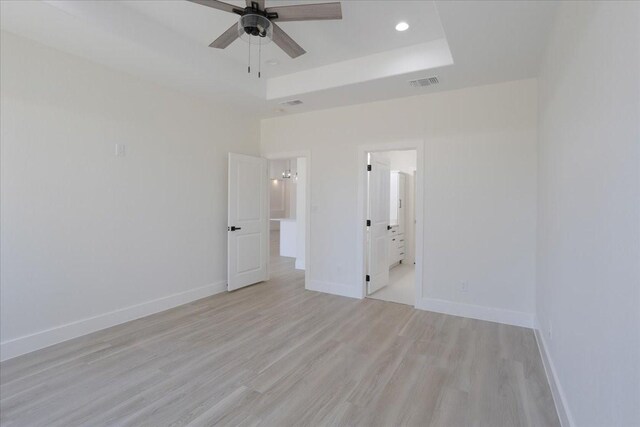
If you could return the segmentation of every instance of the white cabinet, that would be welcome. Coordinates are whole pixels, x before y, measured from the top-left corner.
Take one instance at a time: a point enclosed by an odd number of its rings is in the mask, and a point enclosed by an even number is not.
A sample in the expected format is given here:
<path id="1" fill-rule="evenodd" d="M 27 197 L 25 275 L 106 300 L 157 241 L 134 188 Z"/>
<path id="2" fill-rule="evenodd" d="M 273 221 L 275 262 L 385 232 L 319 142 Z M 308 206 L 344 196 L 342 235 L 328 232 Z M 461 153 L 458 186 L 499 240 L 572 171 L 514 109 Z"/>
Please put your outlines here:
<path id="1" fill-rule="evenodd" d="M 404 173 L 397 171 L 391 171 L 390 182 L 390 222 L 391 228 L 389 231 L 389 265 L 393 266 L 405 259 L 406 250 L 405 239 L 406 206 L 405 197 L 406 192 L 405 188 L 406 184 L 406 177 Z"/>
<path id="2" fill-rule="evenodd" d="M 399 263 L 405 259 L 406 255 L 405 234 L 400 232 L 398 225 L 390 227 L 392 228 L 389 231 L 389 266 L 391 267 Z"/>
<path id="3" fill-rule="evenodd" d="M 287 257 L 296 257 L 296 240 L 297 228 L 295 219 L 280 219 L 280 256 Z"/>

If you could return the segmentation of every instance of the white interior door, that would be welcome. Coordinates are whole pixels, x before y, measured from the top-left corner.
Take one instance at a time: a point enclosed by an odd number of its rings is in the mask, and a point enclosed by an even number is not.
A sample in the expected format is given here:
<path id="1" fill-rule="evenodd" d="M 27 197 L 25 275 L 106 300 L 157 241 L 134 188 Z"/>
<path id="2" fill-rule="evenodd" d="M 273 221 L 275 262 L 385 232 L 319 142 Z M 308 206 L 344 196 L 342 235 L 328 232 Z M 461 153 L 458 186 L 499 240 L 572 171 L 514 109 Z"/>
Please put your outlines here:
<path id="1" fill-rule="evenodd" d="M 367 286 L 367 294 L 370 294 L 389 284 L 389 234 L 388 230 L 390 215 L 390 168 L 389 161 L 385 154 L 371 153 L 370 158 L 371 169 L 368 173 L 368 205 L 369 218 L 371 222 L 368 228 L 368 257 L 367 268 L 369 279 Z"/>
<path id="2" fill-rule="evenodd" d="M 238 154 L 229 153 L 228 188 L 228 290 L 230 291 L 268 279 L 268 241 L 269 237 L 268 224 L 268 200 L 267 195 L 268 179 L 267 160 L 261 158 Z"/>

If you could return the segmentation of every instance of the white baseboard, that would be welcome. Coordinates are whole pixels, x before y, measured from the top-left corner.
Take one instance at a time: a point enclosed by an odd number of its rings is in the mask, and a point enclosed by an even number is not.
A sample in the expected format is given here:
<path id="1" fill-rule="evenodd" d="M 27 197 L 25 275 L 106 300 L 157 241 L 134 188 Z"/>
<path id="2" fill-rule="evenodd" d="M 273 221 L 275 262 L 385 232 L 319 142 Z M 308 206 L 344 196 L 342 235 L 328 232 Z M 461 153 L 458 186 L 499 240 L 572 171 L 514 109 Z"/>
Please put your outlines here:
<path id="1" fill-rule="evenodd" d="M 190 302 L 226 291 L 226 280 L 217 283 L 208 285 L 127 307 L 80 320 L 35 333 L 10 340 L 0 343 L 0 360 L 6 360 L 40 349 L 107 328 L 129 321 L 179 306 Z"/>
<path id="2" fill-rule="evenodd" d="M 547 378 L 549 383 L 558 416 L 562 427 L 574 427 L 575 423 L 568 406 L 564 392 L 557 376 L 556 371 L 548 350 L 544 336 L 540 330 L 537 322 L 536 321 L 535 334 L 536 340 Z"/>
<path id="3" fill-rule="evenodd" d="M 360 299 L 362 299 L 361 290 L 356 286 L 352 286 L 341 284 L 321 281 L 315 280 L 309 280 L 306 289 L 309 290 L 327 293 L 342 296 Z"/>
<path id="4" fill-rule="evenodd" d="M 470 318 L 530 328 L 534 328 L 534 318 L 533 314 L 489 307 L 461 303 L 431 298 L 422 298 L 416 304 L 417 309 Z"/>

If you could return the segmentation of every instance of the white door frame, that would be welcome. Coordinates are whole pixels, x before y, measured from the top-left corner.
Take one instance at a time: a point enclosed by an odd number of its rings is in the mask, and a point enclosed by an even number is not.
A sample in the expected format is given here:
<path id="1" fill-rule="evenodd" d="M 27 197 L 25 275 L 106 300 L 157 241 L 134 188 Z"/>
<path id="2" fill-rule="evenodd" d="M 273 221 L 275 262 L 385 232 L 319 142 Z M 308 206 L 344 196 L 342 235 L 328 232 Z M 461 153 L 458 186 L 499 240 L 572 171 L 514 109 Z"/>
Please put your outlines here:
<path id="1" fill-rule="evenodd" d="M 309 289 L 309 282 L 311 266 L 310 257 L 311 225 L 310 227 L 311 219 L 311 150 L 301 150 L 298 151 L 263 153 L 260 155 L 267 160 L 273 160 L 299 158 L 306 158 L 306 177 L 305 200 L 306 219 L 305 230 L 305 289 Z M 270 206 L 270 195 L 267 191 L 268 202 L 268 206 Z M 270 257 L 270 244 L 269 246 L 267 255 Z M 268 273 L 270 277 L 270 270 L 268 267 Z"/>
<path id="2" fill-rule="evenodd" d="M 366 282 L 365 278 L 366 272 L 366 221 L 367 211 L 366 207 L 367 201 L 367 153 L 372 152 L 412 150 L 416 150 L 416 174 L 415 181 L 416 189 L 415 212 L 416 221 L 415 228 L 415 258 L 416 262 L 415 279 L 415 307 L 423 297 L 423 262 L 424 238 L 424 141 L 420 139 L 410 139 L 385 143 L 367 144 L 357 146 L 357 154 L 359 173 L 357 206 L 360 225 L 357 229 L 356 259 L 358 260 L 358 273 L 361 280 L 361 298 L 366 298 Z"/>

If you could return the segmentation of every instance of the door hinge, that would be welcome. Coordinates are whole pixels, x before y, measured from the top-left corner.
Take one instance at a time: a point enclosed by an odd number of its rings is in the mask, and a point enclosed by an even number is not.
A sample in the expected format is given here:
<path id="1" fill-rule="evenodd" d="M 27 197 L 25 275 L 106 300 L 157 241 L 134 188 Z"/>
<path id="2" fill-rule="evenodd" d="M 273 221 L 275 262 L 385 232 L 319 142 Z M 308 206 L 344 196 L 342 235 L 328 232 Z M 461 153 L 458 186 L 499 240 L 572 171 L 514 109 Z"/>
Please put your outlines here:
<path id="1" fill-rule="evenodd" d="M 371 226 L 371 220 L 366 220 L 366 226 Z"/>
<path id="2" fill-rule="evenodd" d="M 371 276 L 367 275 L 365 277 L 366 282 L 370 282 L 370 277 Z"/>
<path id="3" fill-rule="evenodd" d="M 372 165 L 367 165 L 367 171 L 371 171 L 372 169 Z"/>

